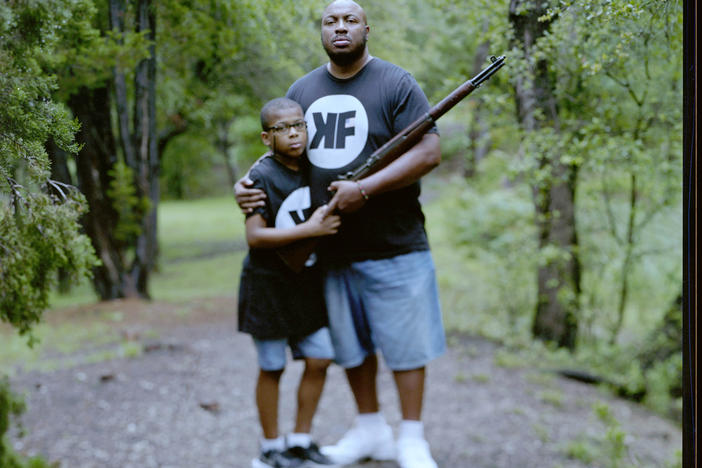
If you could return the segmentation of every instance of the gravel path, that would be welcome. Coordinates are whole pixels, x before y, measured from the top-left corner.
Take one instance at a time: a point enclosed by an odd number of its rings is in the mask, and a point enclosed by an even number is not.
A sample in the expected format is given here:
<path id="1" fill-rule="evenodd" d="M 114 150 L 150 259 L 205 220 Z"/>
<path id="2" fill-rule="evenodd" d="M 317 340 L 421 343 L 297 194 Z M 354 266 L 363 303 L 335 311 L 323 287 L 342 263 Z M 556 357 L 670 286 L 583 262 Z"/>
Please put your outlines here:
<path id="1" fill-rule="evenodd" d="M 256 374 L 254 350 L 247 336 L 235 333 L 235 319 L 217 316 L 175 325 L 143 325 L 133 337 L 144 349 L 134 357 L 78 365 L 49 372 L 17 373 L 12 380 L 13 389 L 25 394 L 28 408 L 22 420 L 27 435 L 11 440 L 17 450 L 30 454 L 40 454 L 64 468 L 211 468 L 220 467 L 247 468 L 257 451 L 258 425 L 252 396 Z M 482 339 L 453 337 L 449 352 L 429 366 L 425 408 L 426 434 L 437 462 L 441 468 L 544 467 L 608 466 L 594 461 L 586 463 L 566 456 L 565 447 L 581 440 L 580 446 L 605 442 L 607 428 L 596 418 L 592 405 L 599 401 L 609 406 L 626 435 L 627 455 L 621 460 L 635 467 L 665 467 L 675 460 L 675 451 L 681 448 L 680 428 L 628 401 L 621 400 L 593 387 L 536 371 L 499 367 L 494 364 L 495 345 Z M 339 439 L 353 419 L 354 407 L 342 370 L 332 365 L 315 423 L 314 437 L 323 445 Z M 302 369 L 301 363 L 292 363 L 282 378 L 281 430 L 291 430 L 294 408 L 294 390 Z M 390 373 L 382 366 L 378 382 L 384 415 L 395 428 L 399 421 L 398 401 Z M 396 468 L 394 462 L 357 464 L 362 468 Z M 606 453 L 607 443 L 599 447 L 600 454 Z"/>

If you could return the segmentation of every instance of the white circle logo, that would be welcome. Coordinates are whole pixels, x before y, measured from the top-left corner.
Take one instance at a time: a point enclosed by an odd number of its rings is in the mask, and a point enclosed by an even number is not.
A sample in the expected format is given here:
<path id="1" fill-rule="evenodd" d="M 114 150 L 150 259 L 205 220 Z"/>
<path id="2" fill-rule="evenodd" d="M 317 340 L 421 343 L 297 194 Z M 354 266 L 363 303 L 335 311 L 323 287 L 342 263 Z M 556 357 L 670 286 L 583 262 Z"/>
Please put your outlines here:
<path id="1" fill-rule="evenodd" d="M 284 200 L 279 209 L 276 216 L 275 223 L 275 228 L 288 228 L 293 227 L 301 222 L 305 221 L 305 216 L 304 211 L 312 207 L 309 186 L 299 188 L 294 191 Z"/>
<path id="2" fill-rule="evenodd" d="M 308 143 L 307 148 L 309 161 L 315 166 L 326 169 L 334 169 L 344 167 L 356 159 L 365 146 L 368 136 L 368 119 L 365 109 L 359 100 L 353 96 L 347 95 L 330 95 L 321 98 L 312 103 L 307 110 L 305 117 L 308 127 Z"/>

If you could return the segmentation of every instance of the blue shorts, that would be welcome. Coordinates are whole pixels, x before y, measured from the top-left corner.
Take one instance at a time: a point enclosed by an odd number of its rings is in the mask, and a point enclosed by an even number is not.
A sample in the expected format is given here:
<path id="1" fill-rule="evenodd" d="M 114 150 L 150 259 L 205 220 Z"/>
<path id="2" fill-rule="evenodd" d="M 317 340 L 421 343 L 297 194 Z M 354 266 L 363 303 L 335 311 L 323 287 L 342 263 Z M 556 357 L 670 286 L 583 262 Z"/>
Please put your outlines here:
<path id="1" fill-rule="evenodd" d="M 433 260 L 429 251 L 418 251 L 385 259 L 356 262 L 344 268 L 330 269 L 326 276 L 325 293 L 336 363 L 346 368 L 358 367 L 368 355 L 380 350 L 388 367 L 393 370 L 409 370 L 422 367 L 445 352 L 446 346 Z"/>
<path id="2" fill-rule="evenodd" d="M 269 371 L 275 371 L 284 369 L 287 361 L 286 348 L 289 345 L 294 359 L 310 358 L 321 359 L 334 359 L 334 350 L 331 341 L 329 330 L 326 326 L 316 331 L 296 341 L 292 341 L 286 338 L 280 339 L 260 340 L 253 338 L 257 350 L 259 366 L 262 370 Z"/>

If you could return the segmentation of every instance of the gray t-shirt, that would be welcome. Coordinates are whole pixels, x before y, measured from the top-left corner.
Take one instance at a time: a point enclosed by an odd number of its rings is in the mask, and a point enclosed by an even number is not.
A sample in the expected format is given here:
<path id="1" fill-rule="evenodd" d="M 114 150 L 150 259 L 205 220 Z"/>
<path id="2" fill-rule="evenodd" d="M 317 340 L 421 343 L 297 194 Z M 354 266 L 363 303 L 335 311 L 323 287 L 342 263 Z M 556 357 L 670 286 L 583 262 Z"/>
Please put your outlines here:
<path id="1" fill-rule="evenodd" d="M 331 199 L 327 187 L 342 174 L 361 165 L 374 151 L 429 110 L 429 105 L 426 97 L 412 76 L 402 68 L 374 57 L 362 70 L 350 79 L 338 79 L 331 75 L 323 65 L 298 80 L 290 87 L 287 96 L 302 106 L 308 126 L 308 140 L 307 153 L 310 163 L 309 180 L 313 205 L 318 206 Z M 324 239 L 319 254 L 328 262 L 342 262 L 384 258 L 429 248 L 424 227 L 424 218 L 418 198 L 420 193 L 419 182 L 407 187 L 373 197 L 358 212 L 343 216 L 339 234 Z"/>

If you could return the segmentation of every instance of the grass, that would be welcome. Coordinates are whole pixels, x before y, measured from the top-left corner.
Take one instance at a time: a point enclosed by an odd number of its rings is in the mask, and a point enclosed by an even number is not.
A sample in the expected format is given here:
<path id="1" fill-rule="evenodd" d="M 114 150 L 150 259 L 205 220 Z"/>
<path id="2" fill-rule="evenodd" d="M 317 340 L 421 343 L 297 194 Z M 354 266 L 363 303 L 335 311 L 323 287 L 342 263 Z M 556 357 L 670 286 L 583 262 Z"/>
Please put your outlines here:
<path id="1" fill-rule="evenodd" d="M 158 234 L 160 252 L 159 269 L 150 276 L 150 290 L 153 300 L 178 301 L 191 298 L 235 295 L 241 263 L 246 252 L 244 237 L 244 218 L 236 206 L 232 196 L 184 201 L 164 201 L 159 205 Z M 90 282 L 86 280 L 66 295 L 53 293 L 50 302 L 53 308 L 90 304 L 98 300 Z"/>
<path id="2" fill-rule="evenodd" d="M 236 206 L 232 196 L 187 201 L 164 201 L 159 206 L 159 229 L 160 261 L 159 268 L 151 277 L 150 292 L 154 300 L 177 303 L 195 299 L 236 295 L 241 264 L 246 253 L 243 216 Z M 80 348 L 96 349 L 81 359 L 99 362 L 121 356 L 132 357 L 140 354 L 134 343 L 125 342 L 115 325 L 123 320 L 119 311 L 103 312 L 90 312 L 78 320 L 52 320 L 66 308 L 78 306 L 89 307 L 98 300 L 88 279 L 65 295 L 53 293 L 50 300 L 52 308 L 45 313 L 45 321 L 35 327 L 33 331 L 40 343 L 29 349 L 26 339 L 8 327 L 0 325 L 0 368 L 9 371 L 18 363 L 25 369 L 48 370 L 72 364 L 71 355 Z M 178 314 L 187 315 L 188 310 L 180 308 Z"/>
<path id="3" fill-rule="evenodd" d="M 161 204 L 159 210 L 159 243 L 161 250 L 161 268 L 152 278 L 151 292 L 154 300 L 175 301 L 200 297 L 230 296 L 236 294 L 238 279 L 242 261 L 247 249 L 244 239 L 244 217 L 236 206 L 233 196 L 189 201 L 168 201 Z"/>
<path id="4" fill-rule="evenodd" d="M 508 187 L 484 187 L 468 184 L 458 175 L 433 174 L 423 181 L 423 200 L 427 229 L 436 265 L 445 327 L 449 332 L 465 332 L 490 338 L 511 345 L 495 354 L 495 364 L 507 368 L 525 366 L 531 361 L 524 356 L 523 348 L 531 345 L 530 324 L 534 300 L 533 261 L 526 259 L 531 244 L 524 246 L 521 240 L 530 239 L 530 235 L 522 236 L 524 216 L 514 214 L 528 210 L 529 192 Z M 159 239 L 160 255 L 158 269 L 150 276 L 150 292 L 155 301 L 177 303 L 198 299 L 236 296 L 241 263 L 246 252 L 243 217 L 230 194 L 221 197 L 184 201 L 164 201 L 159 206 Z M 101 317 L 95 324 L 77 328 L 58 326 L 50 329 L 44 324 L 37 326 L 36 333 L 44 345 L 63 353 L 73 343 L 106 340 L 111 330 L 105 328 Z M 6 355 L 21 361 L 36 359 L 37 350 L 27 350 L 23 340 L 0 328 L 0 365 Z M 96 303 L 97 299 L 88 281 L 65 296 L 53 294 L 51 301 L 53 309 Z M 633 282 L 631 296 L 632 308 L 642 309 L 651 308 L 651 289 L 657 289 L 657 296 L 663 295 L 668 288 Z M 503 168 L 488 166 L 482 169 L 487 174 L 476 181 L 501 180 Z M 611 291 L 587 283 L 590 293 L 605 301 L 612 297 Z M 640 328 L 650 328 L 652 320 L 649 315 L 640 315 Z M 632 315 L 627 317 L 625 327 L 631 328 Z M 662 282 L 668 284 L 676 282 L 666 277 Z M 594 314 L 586 305 L 584 314 Z M 675 219 L 676 213 L 666 213 L 668 217 Z M 652 308 L 659 310 L 662 301 Z M 652 247 L 660 243 L 651 239 Z M 49 310 L 47 316 L 58 312 Z M 470 378 L 459 375 L 458 380 Z M 607 315 L 605 309 L 598 314 Z"/>

